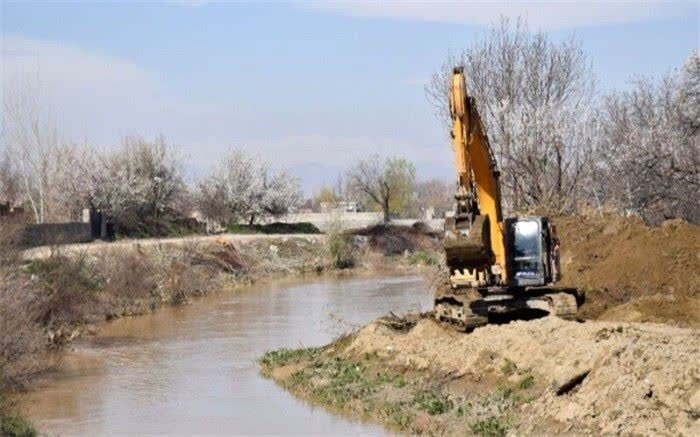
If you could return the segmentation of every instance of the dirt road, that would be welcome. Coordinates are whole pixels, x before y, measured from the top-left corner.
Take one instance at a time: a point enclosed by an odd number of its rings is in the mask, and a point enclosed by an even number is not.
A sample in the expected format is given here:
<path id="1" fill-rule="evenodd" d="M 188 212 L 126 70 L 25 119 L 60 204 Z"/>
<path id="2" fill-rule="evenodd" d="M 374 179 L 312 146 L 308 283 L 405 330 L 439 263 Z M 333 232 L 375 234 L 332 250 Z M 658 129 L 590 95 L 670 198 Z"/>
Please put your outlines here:
<path id="1" fill-rule="evenodd" d="M 321 234 L 217 234 L 219 235 L 194 236 L 167 238 L 132 239 L 109 242 L 97 241 L 89 243 L 75 244 L 56 246 L 42 246 L 26 250 L 23 254 L 25 260 L 48 258 L 52 252 L 59 251 L 66 253 L 94 253 L 109 250 L 115 250 L 138 247 L 179 247 L 194 244 L 218 243 L 223 244 L 242 244 L 264 240 L 274 240 L 303 239 L 309 241 L 321 241 L 325 236 Z"/>

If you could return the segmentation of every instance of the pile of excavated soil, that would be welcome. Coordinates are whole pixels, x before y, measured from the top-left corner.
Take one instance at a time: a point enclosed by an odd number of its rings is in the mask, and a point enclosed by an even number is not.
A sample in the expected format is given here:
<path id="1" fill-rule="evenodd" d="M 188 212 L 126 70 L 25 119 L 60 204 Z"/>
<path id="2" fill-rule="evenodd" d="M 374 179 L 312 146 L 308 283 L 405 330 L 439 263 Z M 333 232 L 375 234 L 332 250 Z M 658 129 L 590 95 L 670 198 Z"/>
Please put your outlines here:
<path id="1" fill-rule="evenodd" d="M 548 433 L 646 435 L 700 435 L 700 335 L 697 330 L 656 324 L 597 322 L 576 323 L 548 317 L 534 321 L 485 326 L 467 335 L 450 330 L 429 319 L 422 319 L 409 331 L 394 330 L 379 322 L 370 323 L 350 338 L 350 342 L 337 347 L 337 352 L 346 358 L 355 358 L 375 354 L 386 366 L 408 372 L 423 372 L 434 375 L 435 380 L 467 380 L 476 384 L 497 381 L 509 366 L 512 379 L 531 374 L 545 388 L 538 398 L 521 406 L 512 430 L 523 435 Z"/>
<path id="2" fill-rule="evenodd" d="M 562 242 L 562 285 L 577 287 L 586 291 L 587 301 L 582 310 L 583 317 L 607 320 L 669 323 L 700 328 L 700 227 L 681 220 L 672 220 L 655 227 L 646 226 L 638 217 L 604 216 L 564 216 L 555 219 Z"/>
<path id="3" fill-rule="evenodd" d="M 417 251 L 434 252 L 442 250 L 440 239 L 442 234 L 431 230 L 424 224 L 419 222 L 411 226 L 404 226 L 385 224 L 380 224 L 352 231 L 353 235 L 367 237 L 370 248 L 386 255 L 400 255 L 407 252 L 412 253 Z"/>

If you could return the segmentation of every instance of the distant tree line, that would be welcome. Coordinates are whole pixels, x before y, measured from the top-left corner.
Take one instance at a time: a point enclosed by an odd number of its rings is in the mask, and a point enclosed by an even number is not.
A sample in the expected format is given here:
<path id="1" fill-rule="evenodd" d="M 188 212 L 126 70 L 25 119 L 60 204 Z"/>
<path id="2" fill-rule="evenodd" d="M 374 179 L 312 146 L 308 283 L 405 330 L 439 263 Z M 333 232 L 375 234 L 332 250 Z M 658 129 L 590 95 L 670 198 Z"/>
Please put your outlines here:
<path id="1" fill-rule="evenodd" d="M 570 213 L 584 208 L 609 209 L 636 214 L 653 223 L 676 217 L 700 223 L 700 56 L 693 50 L 684 65 L 659 79 L 636 78 L 627 90 L 598 93 L 589 60 L 575 36 L 555 43 L 544 33 L 531 31 L 523 21 L 509 22 L 505 18 L 459 54 L 450 55 L 425 88 L 427 94 L 447 128 L 450 124 L 448 97 L 452 67 L 464 65 L 469 94 L 475 98 L 499 166 L 506 214 L 527 212 Z M 77 219 L 84 207 L 99 211 L 126 234 L 166 234 L 189 221 L 195 210 L 202 218 L 227 226 L 280 216 L 301 205 L 302 197 L 299 181 L 284 169 L 276 169 L 263 160 L 233 148 L 208 175 L 195 182 L 187 181 L 181 155 L 163 137 L 147 140 L 135 137 L 124 138 L 118 147 L 106 148 L 63 141 L 39 85 L 28 81 L 3 94 L 0 154 L 0 201 L 21 202 L 36 223 Z M 440 212 L 452 208 L 454 174 L 447 174 L 442 178 L 419 182 L 414 164 L 403 158 L 374 155 L 351 164 L 332 187 L 326 186 L 316 195 L 316 203 L 352 200 L 381 213 L 386 220 L 392 217 L 418 217 L 430 206 Z"/>
<path id="2" fill-rule="evenodd" d="M 315 196 L 315 202 L 318 206 L 323 203 L 331 205 L 350 200 L 359 202 L 365 210 L 381 212 L 384 220 L 388 221 L 392 218 L 422 218 L 427 209 L 432 208 L 437 216 L 452 208 L 454 200 L 454 187 L 441 179 L 418 180 L 416 169 L 413 163 L 406 159 L 394 156 L 383 158 L 376 154 L 366 158 L 355 161 L 337 180 L 333 186 L 323 185 Z"/>
<path id="3" fill-rule="evenodd" d="M 697 51 L 693 51 L 683 66 L 659 79 L 636 78 L 629 90 L 598 94 L 590 62 L 576 36 L 555 43 L 544 33 L 531 31 L 523 20 L 512 22 L 504 19 L 460 53 L 450 55 L 425 89 L 440 118 L 450 127 L 448 101 L 450 78 L 453 66 L 464 65 L 469 94 L 475 98 L 501 171 L 502 190 L 507 212 L 539 210 L 554 212 L 573 212 L 586 205 L 601 209 L 608 208 L 639 215 L 651 223 L 678 216 L 696 223 L 700 222 L 700 59 Z"/>
<path id="4" fill-rule="evenodd" d="M 0 200 L 23 205 L 35 223 L 76 220 L 86 208 L 99 212 L 124 235 L 167 235 L 187 230 L 197 222 L 190 217 L 196 210 L 205 218 L 226 226 L 242 221 L 251 224 L 259 220 L 284 214 L 301 202 L 300 182 L 284 170 L 274 170 L 268 163 L 237 150 L 231 150 L 221 163 L 199 182 L 188 184 L 182 158 L 174 147 L 161 136 L 151 140 L 134 137 L 125 137 L 119 146 L 112 148 L 99 148 L 89 144 L 77 144 L 61 141 L 53 116 L 42 105 L 41 89 L 36 84 L 28 83 L 3 96 L 3 125 L 0 153 Z"/>

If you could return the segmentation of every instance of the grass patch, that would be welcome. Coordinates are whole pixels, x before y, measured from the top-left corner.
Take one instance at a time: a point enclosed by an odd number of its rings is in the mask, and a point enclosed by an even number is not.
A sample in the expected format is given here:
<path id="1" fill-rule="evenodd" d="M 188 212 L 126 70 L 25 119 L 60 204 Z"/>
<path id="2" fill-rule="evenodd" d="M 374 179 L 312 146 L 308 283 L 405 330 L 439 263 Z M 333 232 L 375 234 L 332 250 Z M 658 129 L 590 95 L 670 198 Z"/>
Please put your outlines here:
<path id="1" fill-rule="evenodd" d="M 292 363 L 300 363 L 291 375 L 282 376 L 277 382 L 296 395 L 333 410 L 379 421 L 394 429 L 414 434 L 458 435 L 470 432 L 481 436 L 504 436 L 517 418 L 517 407 L 535 398 L 527 391 L 535 386 L 535 377 L 528 374 L 515 383 L 503 383 L 495 387 L 489 395 L 481 395 L 470 393 L 453 393 L 429 375 L 413 374 L 406 375 L 402 370 L 387 367 L 378 355 L 368 354 L 355 360 L 330 353 L 319 354 L 318 349 L 283 350 L 266 353 L 259 361 L 263 367 L 263 374 L 270 376 L 272 368 Z M 336 342 L 334 351 L 339 347 Z"/>
<path id="2" fill-rule="evenodd" d="M 38 276 L 45 282 L 54 287 L 60 283 L 69 280 L 73 288 L 89 292 L 95 292 L 99 290 L 101 286 L 100 279 L 95 273 L 94 268 L 87 262 L 87 258 L 83 256 L 75 258 L 58 255 L 43 259 L 32 260 L 25 268 L 27 273 Z"/>
<path id="3" fill-rule="evenodd" d="M 414 265 L 434 266 L 438 264 L 438 261 L 434 255 L 424 251 L 420 250 L 414 252 L 409 255 L 408 260 L 409 264 Z"/>
<path id="4" fill-rule="evenodd" d="M 522 390 L 526 390 L 534 386 L 535 380 L 534 376 L 532 375 L 527 375 L 521 379 L 518 383 L 517 385 L 518 389 Z"/>
<path id="5" fill-rule="evenodd" d="M 353 245 L 353 236 L 342 231 L 339 225 L 340 224 L 332 223 L 326 233 L 326 249 L 330 258 L 330 261 L 333 267 L 341 269 L 352 268 L 356 264 L 355 253 Z"/>
<path id="6" fill-rule="evenodd" d="M 310 360 L 316 358 L 321 353 L 322 349 L 320 348 L 310 347 L 312 348 L 292 349 L 284 348 L 266 352 L 262 357 L 258 359 L 258 363 L 264 367 L 262 368 L 274 368 L 297 362 L 304 360 Z"/>
<path id="7" fill-rule="evenodd" d="M 489 437 L 500 437 L 505 436 L 509 428 L 509 420 L 501 416 L 493 416 L 486 419 L 480 420 L 471 424 L 470 428 L 473 433 L 480 436 Z"/>
<path id="8" fill-rule="evenodd" d="M 421 391 L 416 394 L 413 401 L 419 409 L 427 412 L 431 415 L 439 415 L 444 414 L 450 411 L 454 408 L 454 403 L 444 394 L 435 390 L 433 391 Z"/>
<path id="9" fill-rule="evenodd" d="M 337 406 L 342 405 L 354 399 L 366 400 L 371 395 L 376 392 L 379 386 L 385 383 L 386 379 L 373 377 L 365 365 L 337 358 L 321 363 L 315 363 L 312 367 L 299 372 L 299 380 L 306 384 L 310 381 L 319 381 L 311 387 L 312 395 L 324 404 Z"/>
<path id="10" fill-rule="evenodd" d="M 505 359 L 505 362 L 501 368 L 502 373 L 507 376 L 511 376 L 512 375 L 516 372 L 517 368 L 516 364 L 512 361 L 508 359 Z"/>
<path id="11" fill-rule="evenodd" d="M 33 437 L 37 435 L 37 432 L 29 421 L 22 416 L 17 412 L 8 407 L 3 397 L 2 392 L 0 392 L 0 436 L 7 437 Z"/>
<path id="12" fill-rule="evenodd" d="M 37 432 L 29 421 L 16 412 L 8 412 L 0 411 L 0 435 L 8 437 L 32 437 L 37 436 Z"/>
<path id="13" fill-rule="evenodd" d="M 402 388 L 407 386 L 408 382 L 407 381 L 403 375 L 399 375 L 394 379 L 393 383 L 394 387 L 398 388 Z"/>
<path id="14" fill-rule="evenodd" d="M 410 428 L 413 422 L 414 416 L 406 402 L 388 402 L 381 405 L 380 412 L 385 416 L 389 423 L 391 425 L 397 428 L 405 430 Z"/>

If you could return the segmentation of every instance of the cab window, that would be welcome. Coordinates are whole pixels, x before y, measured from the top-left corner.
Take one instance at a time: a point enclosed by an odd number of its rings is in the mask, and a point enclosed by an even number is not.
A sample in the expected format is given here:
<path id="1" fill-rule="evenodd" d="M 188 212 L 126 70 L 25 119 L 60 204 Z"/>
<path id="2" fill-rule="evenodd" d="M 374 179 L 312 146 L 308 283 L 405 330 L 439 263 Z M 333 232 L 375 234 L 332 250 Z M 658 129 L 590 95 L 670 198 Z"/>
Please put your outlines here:
<path id="1" fill-rule="evenodd" d="M 541 249 L 540 232 L 539 224 L 535 221 L 520 221 L 515 223 L 514 242 L 514 259 L 516 266 L 516 270 L 534 271 L 538 271 L 540 267 L 540 253 Z"/>

